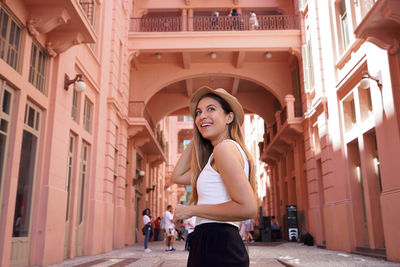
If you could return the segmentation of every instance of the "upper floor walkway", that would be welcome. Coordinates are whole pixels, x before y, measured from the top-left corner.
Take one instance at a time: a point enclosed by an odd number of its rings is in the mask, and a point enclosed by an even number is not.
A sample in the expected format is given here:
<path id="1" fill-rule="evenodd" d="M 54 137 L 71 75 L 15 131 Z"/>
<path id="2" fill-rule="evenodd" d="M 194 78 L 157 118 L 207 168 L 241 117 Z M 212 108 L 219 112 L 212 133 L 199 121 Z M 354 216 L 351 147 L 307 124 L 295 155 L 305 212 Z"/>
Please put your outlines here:
<path id="1" fill-rule="evenodd" d="M 130 26 L 129 28 L 131 32 L 176 32 L 187 31 L 192 32 L 215 31 L 227 31 L 238 30 L 242 31 L 255 30 L 285 30 L 300 29 L 299 18 L 297 15 L 265 15 L 253 16 L 249 15 L 230 16 L 198 16 L 194 17 L 180 16 L 163 16 L 135 18 L 130 18 Z"/>

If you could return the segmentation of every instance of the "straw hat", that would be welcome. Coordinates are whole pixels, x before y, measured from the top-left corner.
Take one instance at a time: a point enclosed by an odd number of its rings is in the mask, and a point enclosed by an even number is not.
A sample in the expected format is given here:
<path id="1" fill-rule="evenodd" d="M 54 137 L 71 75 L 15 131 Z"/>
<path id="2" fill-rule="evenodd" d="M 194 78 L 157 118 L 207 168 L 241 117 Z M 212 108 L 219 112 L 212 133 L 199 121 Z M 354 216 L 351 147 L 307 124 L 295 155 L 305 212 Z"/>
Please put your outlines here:
<path id="1" fill-rule="evenodd" d="M 226 101 L 232 109 L 237 120 L 240 126 L 243 124 L 244 118 L 244 113 L 243 109 L 241 105 L 236 98 L 230 94 L 225 90 L 223 88 L 219 88 L 214 90 L 207 86 L 202 86 L 192 95 L 189 106 L 190 113 L 193 117 L 194 119 L 195 111 L 195 110 L 200 99 L 200 98 L 209 93 L 216 95 L 220 97 Z"/>

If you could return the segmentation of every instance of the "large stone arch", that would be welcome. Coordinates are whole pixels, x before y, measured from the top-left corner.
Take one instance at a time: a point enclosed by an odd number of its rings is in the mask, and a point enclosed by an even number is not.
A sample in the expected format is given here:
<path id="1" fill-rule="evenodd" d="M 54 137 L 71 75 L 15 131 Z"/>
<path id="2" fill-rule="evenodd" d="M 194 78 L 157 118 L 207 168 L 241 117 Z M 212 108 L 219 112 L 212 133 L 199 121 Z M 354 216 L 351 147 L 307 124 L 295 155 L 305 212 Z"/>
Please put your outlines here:
<path id="1" fill-rule="evenodd" d="M 279 102 L 282 106 L 284 103 L 284 98 L 286 94 L 291 93 L 291 81 L 287 78 L 290 77 L 286 64 L 281 63 L 266 66 L 265 64 L 254 64 L 241 68 L 236 68 L 232 65 L 224 64 L 222 67 L 217 64 L 210 64 L 198 66 L 194 66 L 189 69 L 184 69 L 179 66 L 171 65 L 167 67 L 163 65 L 146 66 L 141 69 L 132 72 L 131 83 L 131 95 L 134 99 L 130 100 L 140 100 L 146 103 L 157 93 L 167 86 L 176 82 L 203 76 L 224 76 L 248 80 L 253 82 L 261 86 L 270 92 Z M 207 72 L 203 72 L 206 68 Z"/>

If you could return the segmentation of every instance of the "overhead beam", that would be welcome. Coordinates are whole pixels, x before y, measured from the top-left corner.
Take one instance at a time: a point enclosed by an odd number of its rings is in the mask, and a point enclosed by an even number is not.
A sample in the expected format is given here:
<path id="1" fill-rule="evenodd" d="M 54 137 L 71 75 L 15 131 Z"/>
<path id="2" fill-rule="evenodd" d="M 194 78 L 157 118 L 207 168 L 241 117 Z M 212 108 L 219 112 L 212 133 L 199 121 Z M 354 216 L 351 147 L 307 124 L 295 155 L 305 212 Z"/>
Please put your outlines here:
<path id="1" fill-rule="evenodd" d="M 191 62 L 191 58 L 189 53 L 187 52 L 183 52 L 182 54 L 183 68 L 186 69 L 190 69 Z"/>
<path id="2" fill-rule="evenodd" d="M 245 55 L 246 52 L 242 51 L 238 51 L 240 52 L 236 52 L 236 58 L 235 67 L 238 68 L 242 68 L 243 66 Z"/>
<path id="3" fill-rule="evenodd" d="M 236 96 L 237 95 L 240 79 L 237 77 L 236 76 L 233 80 L 232 91 L 231 91 L 233 96 Z"/>
<path id="4" fill-rule="evenodd" d="M 185 80 L 186 84 L 187 96 L 190 97 L 191 97 L 191 96 L 193 92 L 193 79 L 187 79 Z"/>

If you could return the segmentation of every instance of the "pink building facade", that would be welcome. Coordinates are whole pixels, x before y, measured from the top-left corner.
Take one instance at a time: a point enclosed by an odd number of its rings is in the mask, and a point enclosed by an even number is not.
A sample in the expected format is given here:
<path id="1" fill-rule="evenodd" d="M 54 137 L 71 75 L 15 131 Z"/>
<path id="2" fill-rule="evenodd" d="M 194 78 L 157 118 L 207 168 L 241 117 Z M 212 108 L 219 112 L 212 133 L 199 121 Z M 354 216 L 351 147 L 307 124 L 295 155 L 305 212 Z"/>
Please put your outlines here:
<path id="1" fill-rule="evenodd" d="M 394 250 L 399 246 L 396 207 L 399 202 L 399 180 L 395 173 L 396 155 L 400 145 L 399 68 L 398 4 L 395 0 L 363 1 L 316 1 L 276 0 L 258 1 L 220 0 L 207 3 L 191 0 L 150 1 L 52 0 L 0 0 L 0 87 L 1 91 L 0 152 L 0 266 L 48 265 L 82 255 L 93 255 L 134 244 L 140 239 L 143 208 L 150 208 L 153 216 L 161 216 L 167 204 L 177 205 L 185 194 L 184 189 L 170 183 L 169 178 L 184 141 L 190 139 L 190 122 L 179 122 L 177 116 L 189 115 L 187 105 L 192 93 L 202 85 L 225 88 L 239 99 L 247 113 L 259 115 L 265 122 L 264 140 L 260 145 L 260 159 L 267 163 L 266 194 L 262 202 L 264 215 L 276 215 L 285 228 L 285 205 L 298 205 L 300 230 L 312 233 L 318 245 L 337 250 L 383 252 L 389 260 L 400 261 Z M 372 78 L 367 89 L 361 89 L 360 82 L 364 71 L 381 78 L 379 85 Z M 231 8 L 236 8 L 240 16 L 228 16 Z M 257 14 L 257 25 L 251 20 L 250 11 Z M 81 79 L 87 85 L 83 91 Z"/>
<path id="2" fill-rule="evenodd" d="M 299 2 L 302 19 L 302 99 L 303 109 L 302 124 L 291 118 L 290 107 L 275 112 L 276 120 L 265 136 L 262 157 L 268 164 L 274 180 L 265 201 L 271 213 L 277 215 L 285 225 L 285 205 L 297 205 L 301 232 L 311 232 L 318 245 L 330 249 L 380 256 L 398 262 L 399 231 L 395 230 L 399 220 L 398 212 L 400 181 L 396 169 L 400 137 L 399 126 L 399 29 L 399 2 L 382 0 L 374 1 L 308 1 Z"/>

